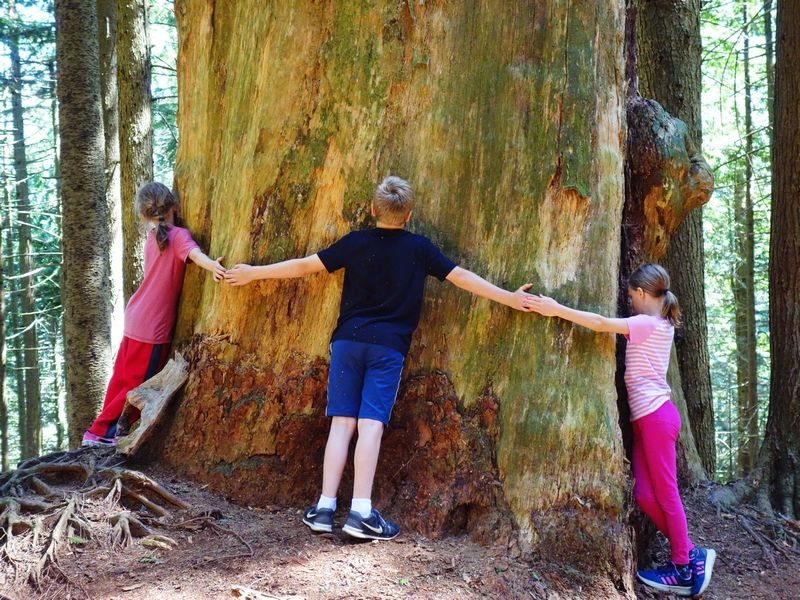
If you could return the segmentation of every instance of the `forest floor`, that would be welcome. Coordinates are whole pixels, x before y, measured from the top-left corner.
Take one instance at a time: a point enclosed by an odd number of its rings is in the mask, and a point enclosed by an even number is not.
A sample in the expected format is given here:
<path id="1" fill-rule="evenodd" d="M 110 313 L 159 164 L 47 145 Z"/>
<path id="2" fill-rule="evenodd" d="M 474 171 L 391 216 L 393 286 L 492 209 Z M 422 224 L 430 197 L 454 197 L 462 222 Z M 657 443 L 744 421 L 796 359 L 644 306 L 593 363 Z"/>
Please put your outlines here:
<path id="1" fill-rule="evenodd" d="M 286 600 L 338 599 L 385 599 L 528 598 L 553 600 L 617 598 L 620 594 L 606 581 L 595 581 L 540 558 L 527 560 L 508 555 L 507 547 L 479 546 L 463 536 L 432 540 L 406 532 L 392 542 L 358 542 L 339 534 L 327 536 L 314 535 L 300 523 L 301 510 L 282 507 L 255 508 L 238 505 L 193 483 L 177 479 L 153 467 L 144 470 L 192 505 L 188 516 L 206 511 L 214 515 L 216 526 L 193 530 L 163 530 L 178 543 L 173 549 L 146 548 L 138 543 L 116 552 L 98 541 L 69 545 L 59 564 L 74 584 L 68 587 L 54 581 L 40 590 L 11 585 L 11 572 L 0 563 L 0 599 L 66 599 L 70 598 L 115 599 L 201 600 L 236 597 L 236 585 L 262 593 L 259 597 L 240 590 L 237 597 Z M 734 599 L 800 599 L 800 550 L 767 543 L 756 530 L 748 534 L 738 514 L 718 513 L 707 500 L 709 488 L 694 489 L 685 496 L 690 530 L 696 543 L 717 549 L 718 555 L 713 581 L 704 598 L 711 600 Z M 652 593 L 637 584 L 636 598 L 674 600 L 672 595 Z M 666 541 L 655 541 L 650 558 L 657 559 L 666 557 Z"/>

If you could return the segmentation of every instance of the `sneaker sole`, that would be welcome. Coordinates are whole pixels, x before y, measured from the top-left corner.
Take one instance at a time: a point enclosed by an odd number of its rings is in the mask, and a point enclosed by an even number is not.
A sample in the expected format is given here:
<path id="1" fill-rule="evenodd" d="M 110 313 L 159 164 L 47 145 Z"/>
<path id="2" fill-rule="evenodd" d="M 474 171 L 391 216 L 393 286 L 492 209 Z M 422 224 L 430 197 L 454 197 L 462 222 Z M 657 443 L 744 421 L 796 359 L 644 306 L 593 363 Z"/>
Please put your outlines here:
<path id="1" fill-rule="evenodd" d="M 693 597 L 698 597 L 704 593 L 710 583 L 711 578 L 716 557 L 716 552 L 712 549 L 708 549 L 707 552 L 705 568 L 704 580 L 703 584 L 699 590 Z"/>
<path id="2" fill-rule="evenodd" d="M 319 533 L 332 533 L 333 529 L 332 525 L 327 525 L 315 523 L 304 518 L 301 521 L 313 531 Z"/>
<path id="3" fill-rule="evenodd" d="M 386 540 L 391 540 L 398 536 L 400 532 L 399 531 L 392 536 L 388 537 L 384 535 L 373 534 L 367 533 L 359 529 L 357 529 L 346 524 L 342 529 L 345 533 L 353 537 L 361 539 Z"/>
<path id="4" fill-rule="evenodd" d="M 687 588 L 679 586 L 673 586 L 664 584 L 660 584 L 646 579 L 642 577 L 637 572 L 637 577 L 641 583 L 647 586 L 660 591 L 670 592 L 683 597 L 688 597 L 692 596 L 691 588 Z"/>
<path id="5" fill-rule="evenodd" d="M 84 447 L 116 447 L 116 443 L 107 443 L 96 441 L 82 441 L 81 446 Z"/>

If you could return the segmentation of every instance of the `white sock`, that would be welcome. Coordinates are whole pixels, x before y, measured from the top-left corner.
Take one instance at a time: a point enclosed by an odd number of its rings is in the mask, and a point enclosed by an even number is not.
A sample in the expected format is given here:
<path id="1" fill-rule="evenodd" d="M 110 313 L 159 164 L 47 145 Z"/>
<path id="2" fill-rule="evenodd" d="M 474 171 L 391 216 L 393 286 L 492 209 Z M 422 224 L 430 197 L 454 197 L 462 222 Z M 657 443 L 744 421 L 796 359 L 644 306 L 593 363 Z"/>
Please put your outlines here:
<path id="1" fill-rule="evenodd" d="M 368 518 L 370 515 L 372 510 L 372 506 L 371 499 L 361 499 L 353 498 L 351 505 L 351 511 L 355 512 L 359 514 L 364 518 Z"/>
<path id="2" fill-rule="evenodd" d="M 328 497 L 324 495 L 321 495 L 318 501 L 317 505 L 317 509 L 330 509 L 336 512 L 337 504 L 337 497 Z"/>

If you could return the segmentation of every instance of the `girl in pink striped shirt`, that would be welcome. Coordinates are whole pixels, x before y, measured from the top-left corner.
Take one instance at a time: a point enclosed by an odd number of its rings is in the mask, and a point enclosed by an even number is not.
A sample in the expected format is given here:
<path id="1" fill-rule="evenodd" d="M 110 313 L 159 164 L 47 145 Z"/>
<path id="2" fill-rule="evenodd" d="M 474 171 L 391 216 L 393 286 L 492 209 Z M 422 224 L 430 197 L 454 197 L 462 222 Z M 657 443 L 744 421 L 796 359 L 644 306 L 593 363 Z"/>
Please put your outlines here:
<path id="1" fill-rule="evenodd" d="M 679 325 L 680 311 L 677 299 L 669 289 L 670 281 L 666 270 L 655 264 L 645 264 L 636 269 L 628 279 L 628 293 L 635 316 L 628 318 L 611 318 L 566 307 L 551 298 L 541 295 L 528 297 L 526 305 L 543 316 L 557 316 L 598 332 L 608 332 L 625 335 L 628 341 L 625 360 L 625 383 L 627 388 L 633 431 L 632 467 L 634 478 L 634 497 L 641 508 L 670 542 L 672 562 L 656 570 L 637 572 L 638 579 L 650 587 L 684 596 L 697 596 L 703 593 L 709 584 L 716 555 L 714 550 L 695 547 L 689 539 L 685 512 L 678 492 L 675 447 L 681 426 L 679 413 L 671 401 L 671 391 L 666 379 L 675 326 Z"/>

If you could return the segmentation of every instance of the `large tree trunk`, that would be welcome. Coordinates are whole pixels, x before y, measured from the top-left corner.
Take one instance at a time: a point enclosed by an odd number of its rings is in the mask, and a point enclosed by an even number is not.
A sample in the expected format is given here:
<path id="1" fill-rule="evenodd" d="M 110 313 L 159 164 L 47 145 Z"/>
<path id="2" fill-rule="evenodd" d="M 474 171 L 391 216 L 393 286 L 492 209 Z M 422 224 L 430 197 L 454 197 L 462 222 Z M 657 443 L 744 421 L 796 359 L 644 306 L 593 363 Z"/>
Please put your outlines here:
<path id="1" fill-rule="evenodd" d="M 622 2 L 433 3 L 376 2 L 370 9 L 355 3 L 220 2 L 188 0 L 176 3 L 179 31 L 180 144 L 175 174 L 188 223 L 203 246 L 237 261 L 262 263 L 315 252 L 346 232 L 369 224 L 369 203 L 376 181 L 391 172 L 411 179 L 419 200 L 411 227 L 435 239 L 457 262 L 509 288 L 526 281 L 566 302 L 607 313 L 615 312 L 623 187 Z M 478 537 L 542 544 L 553 559 L 582 564 L 593 573 L 609 571 L 630 591 L 631 544 L 624 522 L 625 465 L 616 411 L 614 339 L 566 323 L 519 314 L 432 281 L 380 462 L 374 498 L 413 529 L 435 535 L 448 530 L 468 530 Z M 329 338 L 337 316 L 342 278 L 319 275 L 307 280 L 265 283 L 242 289 L 219 287 L 194 269 L 185 281 L 177 338 L 191 360 L 190 378 L 161 454 L 169 463 L 244 502 L 306 504 L 319 492 L 322 459 L 328 424 L 324 414 Z M 520 534 L 510 537 L 509 516 Z"/>
<path id="2" fill-rule="evenodd" d="M 105 151 L 106 201 L 108 205 L 109 253 L 111 266 L 110 301 L 112 308 L 112 322 L 120 331 L 111 331 L 121 337 L 121 326 L 123 317 L 123 253 L 121 199 L 118 95 L 116 32 L 116 0 L 97 0 L 98 24 L 98 36 L 100 59 L 101 93 L 103 112 L 103 123 L 105 139 Z"/>
<path id="3" fill-rule="evenodd" d="M 142 277 L 144 229 L 134 206 L 135 192 L 141 184 L 153 178 L 151 109 L 151 94 L 150 89 L 151 71 L 147 19 L 147 0 L 117 0 L 116 42 L 118 56 L 119 130 L 123 247 L 123 294 L 125 304 L 139 286 Z"/>
<path id="4" fill-rule="evenodd" d="M 771 377 L 770 397 L 766 436 L 762 451 L 762 464 L 768 469 L 761 484 L 775 510 L 794 518 L 800 517 L 800 392 L 800 289 L 800 180 L 800 146 L 796 143 L 800 136 L 800 71 L 797 67 L 800 56 L 800 4 L 792 0 L 779 0 L 777 18 L 774 126 L 771 229 L 769 270 Z"/>
<path id="5" fill-rule="evenodd" d="M 684 396 L 689 420 L 700 459 L 707 474 L 714 477 L 716 456 L 713 404 L 707 343 L 707 325 L 704 280 L 704 254 L 701 209 L 688 215 L 673 237 L 670 247 L 660 260 L 670 273 L 672 288 L 679 300 L 684 313 L 684 327 L 676 333 L 677 365 L 673 360 L 670 367 L 675 396 Z M 683 121 L 699 154 L 702 146 L 701 117 L 701 73 L 700 0 L 677 1 L 673 0 L 636 0 L 637 16 L 636 41 L 638 73 L 642 95 L 656 100 L 673 116 Z"/>
<path id="6" fill-rule="evenodd" d="M 736 265 L 732 283 L 735 309 L 738 420 L 737 420 L 739 472 L 741 476 L 747 475 L 755 466 L 759 445 L 758 395 L 755 308 L 754 235 L 754 225 L 752 191 L 753 130 L 750 74 L 749 23 L 746 2 L 741 3 L 743 46 L 742 62 L 744 78 L 744 95 L 745 99 L 744 124 L 745 157 L 741 185 L 737 174 L 734 198 Z"/>
<path id="7" fill-rule="evenodd" d="M 57 0 L 55 5 L 62 188 L 63 287 L 67 401 L 70 445 L 78 446 L 83 432 L 91 422 L 101 404 L 111 364 L 110 337 L 108 229 L 108 207 L 105 200 L 104 153 L 96 11 L 94 3 Z"/>
<path id="8" fill-rule="evenodd" d="M 26 413 L 25 430 L 25 444 L 21 450 L 23 458 L 37 456 L 41 449 L 41 432 L 37 325 L 33 278 L 32 243 L 30 225 L 32 218 L 30 206 L 22 97 L 22 84 L 21 61 L 18 47 L 19 43 L 19 35 L 13 31 L 8 38 L 8 46 L 10 50 L 11 76 L 10 88 L 13 130 L 15 185 L 19 230 L 18 235 L 18 251 L 19 257 L 21 298 L 20 302 L 24 347 L 25 408 Z M 10 7 L 11 16 L 15 16 L 15 6 L 12 0 Z"/>

